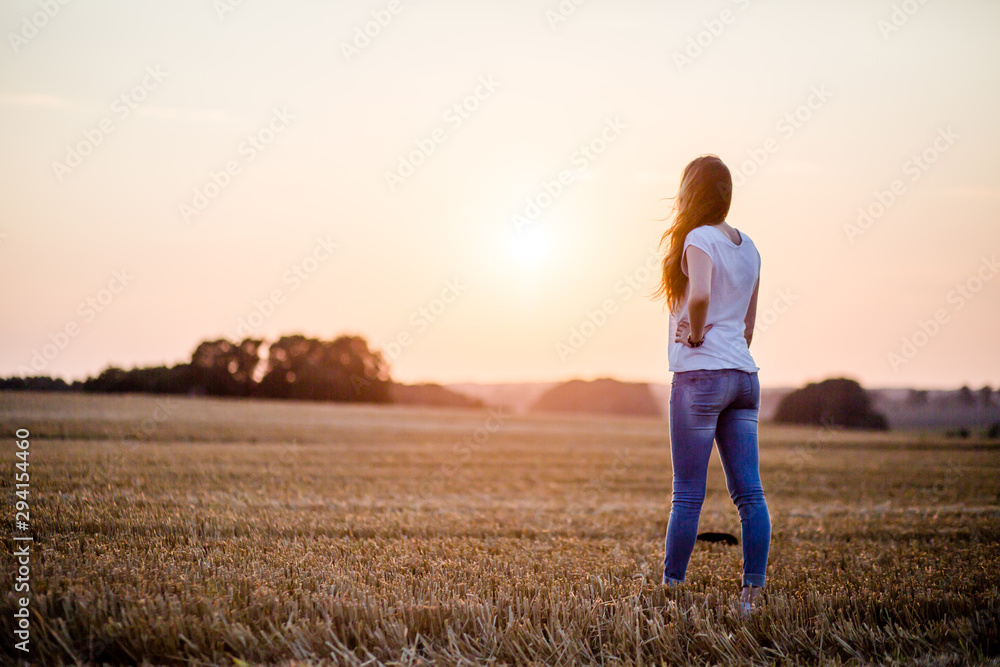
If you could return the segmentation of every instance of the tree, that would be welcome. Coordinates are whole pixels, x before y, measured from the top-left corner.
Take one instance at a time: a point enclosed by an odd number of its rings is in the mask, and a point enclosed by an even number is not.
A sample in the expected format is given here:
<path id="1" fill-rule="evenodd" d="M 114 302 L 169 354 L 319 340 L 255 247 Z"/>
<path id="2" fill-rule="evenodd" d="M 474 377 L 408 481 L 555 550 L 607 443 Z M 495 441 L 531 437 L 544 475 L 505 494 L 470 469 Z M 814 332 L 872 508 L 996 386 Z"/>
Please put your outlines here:
<path id="1" fill-rule="evenodd" d="M 198 393 L 214 396 L 236 396 L 243 397 L 253 395 L 255 387 L 253 374 L 260 360 L 259 350 L 263 341 L 256 339 L 246 339 L 238 344 L 222 339 L 211 341 L 205 341 L 198 345 L 191 358 L 191 388 Z"/>
<path id="2" fill-rule="evenodd" d="M 809 384 L 804 388 L 792 392 L 781 399 L 774 418 L 774 422 L 785 423 L 839 426 L 877 430 L 888 430 L 888 425 L 884 415 L 873 410 L 871 400 L 868 394 L 856 381 L 843 378 L 837 378 Z"/>
<path id="3" fill-rule="evenodd" d="M 73 387 L 65 382 L 62 378 L 53 378 L 46 376 L 37 376 L 23 377 L 13 376 L 9 378 L 0 378 L 0 390 L 41 391 L 70 391 Z"/>
<path id="4" fill-rule="evenodd" d="M 366 341 L 359 336 L 341 336 L 330 342 L 294 335 L 283 337 L 269 347 L 266 370 L 257 390 L 258 395 L 275 398 L 391 403 L 389 367 L 382 353 L 370 350 Z"/>
<path id="5" fill-rule="evenodd" d="M 126 380 L 128 376 L 128 372 L 123 369 L 111 366 L 104 370 L 95 378 L 88 378 L 84 381 L 83 386 L 84 391 L 99 393 L 122 393 L 126 391 Z"/>
<path id="6" fill-rule="evenodd" d="M 190 369 L 189 364 L 181 364 L 169 368 L 164 366 L 149 368 L 136 368 L 125 370 L 115 367 L 110 367 L 101 372 L 96 378 L 88 378 L 80 384 L 82 391 L 96 393 L 139 393 L 178 394 L 187 393 L 191 388 Z"/>
<path id="7" fill-rule="evenodd" d="M 992 397 L 993 389 L 988 385 L 986 385 L 980 389 L 980 400 L 983 407 L 988 407 L 992 405 Z"/>
<path id="8" fill-rule="evenodd" d="M 968 386 L 962 386 L 958 392 L 958 400 L 960 404 L 970 406 L 975 404 L 975 398 L 971 390 Z"/>

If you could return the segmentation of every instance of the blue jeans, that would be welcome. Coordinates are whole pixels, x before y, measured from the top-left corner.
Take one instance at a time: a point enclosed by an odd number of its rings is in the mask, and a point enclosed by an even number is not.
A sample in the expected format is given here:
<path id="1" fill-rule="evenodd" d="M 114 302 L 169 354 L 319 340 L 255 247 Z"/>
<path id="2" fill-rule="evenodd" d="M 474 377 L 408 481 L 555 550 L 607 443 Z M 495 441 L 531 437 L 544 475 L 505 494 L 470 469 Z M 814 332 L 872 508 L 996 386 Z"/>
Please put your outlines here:
<path id="1" fill-rule="evenodd" d="M 707 472 L 714 438 L 717 443 L 730 495 L 738 509 L 742 527 L 743 585 L 764 586 L 770 539 L 770 517 L 760 479 L 757 430 L 760 401 L 758 374 L 732 369 L 675 372 L 673 376 L 670 400 L 670 431 L 673 477 L 672 503 L 666 536 L 663 583 L 673 585 L 683 581 L 696 539 L 700 514 L 706 491 Z"/>

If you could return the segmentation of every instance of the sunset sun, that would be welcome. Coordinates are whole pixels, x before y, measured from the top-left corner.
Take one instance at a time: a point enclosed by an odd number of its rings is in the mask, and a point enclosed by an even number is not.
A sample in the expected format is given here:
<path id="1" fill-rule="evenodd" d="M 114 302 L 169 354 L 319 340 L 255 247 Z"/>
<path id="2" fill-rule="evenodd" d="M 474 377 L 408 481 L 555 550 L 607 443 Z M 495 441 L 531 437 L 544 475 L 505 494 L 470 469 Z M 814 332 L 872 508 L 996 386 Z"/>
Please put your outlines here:
<path id="1" fill-rule="evenodd" d="M 509 248 L 511 256 L 520 265 L 526 267 L 534 267 L 542 264 L 550 257 L 550 236 L 548 230 L 540 224 L 535 224 L 512 231 L 509 237 Z"/>

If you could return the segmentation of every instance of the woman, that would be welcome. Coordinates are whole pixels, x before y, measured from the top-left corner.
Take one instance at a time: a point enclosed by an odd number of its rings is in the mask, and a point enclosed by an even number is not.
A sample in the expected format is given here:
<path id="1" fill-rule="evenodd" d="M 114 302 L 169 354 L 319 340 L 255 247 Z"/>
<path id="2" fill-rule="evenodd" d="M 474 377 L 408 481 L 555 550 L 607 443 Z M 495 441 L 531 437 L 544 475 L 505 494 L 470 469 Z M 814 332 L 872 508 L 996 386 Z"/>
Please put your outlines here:
<path id="1" fill-rule="evenodd" d="M 696 539 L 713 439 L 717 442 L 730 494 L 740 514 L 743 542 L 742 608 L 748 611 L 764 586 L 770 540 L 770 518 L 759 476 L 757 424 L 760 401 L 758 369 L 749 351 L 755 320 L 761 256 L 748 236 L 727 223 L 732 191 L 731 173 L 719 157 L 709 155 L 696 158 L 685 168 L 675 202 L 673 222 L 660 241 L 666 249 L 662 264 L 662 281 L 655 296 L 664 298 L 670 310 L 670 328 L 674 341 L 668 345 L 669 370 L 673 372 L 670 406 L 670 430 L 673 476 L 672 504 L 666 536 L 663 583 L 676 586 L 683 581 Z"/>

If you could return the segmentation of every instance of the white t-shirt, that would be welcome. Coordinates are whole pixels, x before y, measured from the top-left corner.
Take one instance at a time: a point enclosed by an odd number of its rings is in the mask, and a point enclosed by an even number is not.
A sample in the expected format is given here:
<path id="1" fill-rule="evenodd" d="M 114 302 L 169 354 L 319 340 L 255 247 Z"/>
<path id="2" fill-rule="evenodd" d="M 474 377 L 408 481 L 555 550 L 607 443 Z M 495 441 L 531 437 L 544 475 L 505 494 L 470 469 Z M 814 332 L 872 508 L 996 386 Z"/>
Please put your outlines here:
<path id="1" fill-rule="evenodd" d="M 669 371 L 675 372 L 716 369 L 735 369 L 753 372 L 759 371 L 744 339 L 746 313 L 760 272 L 761 258 L 753 242 L 745 233 L 739 232 L 742 241 L 738 246 L 716 225 L 702 225 L 690 231 L 684 239 L 684 258 L 688 247 L 692 245 L 704 251 L 712 260 L 711 290 L 706 325 L 711 324 L 712 328 L 706 332 L 703 345 L 694 349 L 674 340 L 678 322 L 682 319 L 688 319 L 687 300 L 690 283 L 675 313 L 670 314 L 668 348 Z M 683 261 L 682 269 L 688 265 Z"/>

